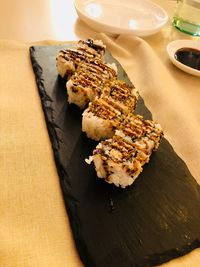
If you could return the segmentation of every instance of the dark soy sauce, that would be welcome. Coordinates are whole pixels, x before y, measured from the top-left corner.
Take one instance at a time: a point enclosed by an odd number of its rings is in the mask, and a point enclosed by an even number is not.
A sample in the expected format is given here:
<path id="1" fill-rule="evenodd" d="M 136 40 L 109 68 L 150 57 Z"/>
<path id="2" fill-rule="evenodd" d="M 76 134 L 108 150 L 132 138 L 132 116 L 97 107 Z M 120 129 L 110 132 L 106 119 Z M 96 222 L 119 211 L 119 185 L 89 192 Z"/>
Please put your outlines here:
<path id="1" fill-rule="evenodd" d="M 176 60 L 177 60 L 183 64 L 188 66 L 194 69 L 200 70 L 200 50 L 195 49 L 193 48 L 189 48 L 185 47 L 177 50 L 174 56 Z"/>

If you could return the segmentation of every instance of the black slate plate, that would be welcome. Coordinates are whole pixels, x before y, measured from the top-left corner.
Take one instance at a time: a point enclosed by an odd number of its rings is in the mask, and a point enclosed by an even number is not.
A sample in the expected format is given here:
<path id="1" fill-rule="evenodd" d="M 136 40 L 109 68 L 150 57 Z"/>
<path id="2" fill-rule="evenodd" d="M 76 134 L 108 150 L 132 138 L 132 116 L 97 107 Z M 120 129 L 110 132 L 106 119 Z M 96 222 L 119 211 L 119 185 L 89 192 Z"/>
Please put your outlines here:
<path id="1" fill-rule="evenodd" d="M 57 52 L 64 47 L 56 47 L 31 47 L 30 51 L 32 63 L 35 74 L 53 150 L 68 214 L 77 248 L 84 265 L 88 267 L 117 267 L 152 266 L 160 264 L 174 258 L 185 254 L 195 248 L 200 246 L 200 191 L 199 186 L 191 175 L 186 165 L 176 154 L 167 140 L 163 139 L 158 151 L 153 154 L 149 164 L 145 166 L 144 171 L 132 186 L 126 189 L 120 189 L 106 183 L 102 180 L 96 178 L 94 167 L 86 164 L 84 160 L 91 154 L 96 143 L 88 139 L 81 132 L 81 111 L 73 105 L 68 105 L 66 98 L 65 84 L 57 74 L 55 63 Z M 146 118 L 151 118 L 151 114 L 141 98 L 136 111 Z M 122 68 L 118 63 L 119 77 L 130 82 Z M 107 61 L 116 62 L 109 53 L 106 53 Z"/>

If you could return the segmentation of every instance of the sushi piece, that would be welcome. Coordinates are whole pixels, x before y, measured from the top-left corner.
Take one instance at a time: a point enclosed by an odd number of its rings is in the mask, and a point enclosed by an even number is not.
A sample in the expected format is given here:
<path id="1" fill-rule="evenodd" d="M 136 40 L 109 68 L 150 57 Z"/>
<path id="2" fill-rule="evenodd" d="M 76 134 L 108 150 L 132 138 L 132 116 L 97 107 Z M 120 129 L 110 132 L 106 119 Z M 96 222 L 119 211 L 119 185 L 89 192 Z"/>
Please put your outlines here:
<path id="1" fill-rule="evenodd" d="M 125 114 L 129 114 L 130 112 L 134 112 L 139 95 L 138 91 L 137 91 L 133 85 L 130 85 L 121 80 L 119 80 L 115 79 L 108 83 L 106 87 L 105 87 L 101 96 L 102 98 L 106 99 L 107 102 L 112 104 L 115 107 Z"/>
<path id="2" fill-rule="evenodd" d="M 98 60 L 91 62 L 85 62 L 80 64 L 77 69 L 76 73 L 70 78 L 66 84 L 68 95 L 68 102 L 76 104 L 81 109 L 85 108 L 88 103 L 92 101 L 97 97 L 99 97 L 104 89 L 105 85 L 111 81 L 109 80 L 115 79 L 117 75 L 116 71 L 112 68 L 106 64 Z"/>
<path id="3" fill-rule="evenodd" d="M 96 59 L 103 60 L 103 56 L 105 52 L 105 46 L 101 41 L 89 39 L 85 41 L 80 40 L 78 43 L 76 48 L 71 49 L 61 50 L 56 58 L 56 64 L 59 75 L 63 78 L 69 78 L 75 72 L 78 65 L 83 61 L 88 62 Z"/>
<path id="4" fill-rule="evenodd" d="M 112 139 L 108 139 L 99 143 L 94 151 L 92 156 L 86 161 L 89 165 L 93 160 L 95 167 L 96 171 L 99 178 L 103 178 L 107 182 L 116 186 L 120 186 L 123 188 L 132 184 L 142 171 L 143 169 L 143 165 L 148 162 L 151 154 L 154 147 L 154 142 L 147 137 L 143 137 L 138 140 L 136 139 L 132 144 L 128 143 L 125 139 L 118 135 L 114 135 Z"/>
<path id="5" fill-rule="evenodd" d="M 83 112 L 82 125 L 82 131 L 86 133 L 87 137 L 97 141 L 112 137 L 113 136 L 115 131 L 119 126 L 121 122 L 122 117 L 122 113 L 111 105 L 107 103 L 104 99 L 100 98 L 96 99 L 92 102 L 90 102 L 88 108 Z"/>
<path id="6" fill-rule="evenodd" d="M 157 123 L 153 121 L 149 120 L 145 120 L 142 116 L 133 114 L 126 116 L 122 113 L 122 118 L 113 137 L 99 143 L 94 151 L 92 156 L 86 161 L 89 165 L 93 160 L 95 167 L 96 171 L 99 178 L 103 178 L 106 182 L 115 184 L 116 186 L 120 186 L 124 188 L 129 185 L 131 185 L 143 170 L 143 165 L 148 162 L 153 151 L 158 149 L 163 133 L 161 126 Z"/>
<path id="7" fill-rule="evenodd" d="M 160 142 L 161 139 L 163 135 L 163 131 L 161 125 L 158 123 L 152 120 L 146 120 L 140 115 L 129 114 L 128 116 L 124 116 L 124 118 L 121 123 L 119 128 L 116 130 L 115 134 L 122 137 L 123 138 L 125 138 L 127 142 L 131 143 L 135 142 L 135 139 L 139 139 L 143 137 L 147 137 L 148 138 L 154 142 L 154 150 L 158 149 Z"/>

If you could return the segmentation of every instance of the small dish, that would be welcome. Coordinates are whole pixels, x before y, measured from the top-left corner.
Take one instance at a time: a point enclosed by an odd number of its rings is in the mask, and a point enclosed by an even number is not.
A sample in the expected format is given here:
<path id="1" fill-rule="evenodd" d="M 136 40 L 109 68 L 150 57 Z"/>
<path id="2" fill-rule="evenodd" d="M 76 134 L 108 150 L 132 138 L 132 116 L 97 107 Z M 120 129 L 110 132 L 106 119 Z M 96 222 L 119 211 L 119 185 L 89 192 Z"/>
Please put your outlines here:
<path id="1" fill-rule="evenodd" d="M 165 10 L 159 6 L 148 0 L 108 0 L 74 0 L 74 3 L 77 13 L 82 20 L 91 27 L 97 30 L 112 34 L 133 34 L 139 36 L 146 36 L 151 35 L 157 32 L 166 24 L 168 20 L 168 16 Z"/>
<path id="2" fill-rule="evenodd" d="M 200 70 L 190 67 L 182 63 L 176 58 L 176 54 L 179 50 L 187 48 L 188 49 L 194 49 L 200 51 L 200 41 L 188 40 L 177 40 L 170 42 L 167 46 L 167 52 L 171 61 L 175 66 L 184 71 L 192 75 L 199 76 L 200 76 Z"/>

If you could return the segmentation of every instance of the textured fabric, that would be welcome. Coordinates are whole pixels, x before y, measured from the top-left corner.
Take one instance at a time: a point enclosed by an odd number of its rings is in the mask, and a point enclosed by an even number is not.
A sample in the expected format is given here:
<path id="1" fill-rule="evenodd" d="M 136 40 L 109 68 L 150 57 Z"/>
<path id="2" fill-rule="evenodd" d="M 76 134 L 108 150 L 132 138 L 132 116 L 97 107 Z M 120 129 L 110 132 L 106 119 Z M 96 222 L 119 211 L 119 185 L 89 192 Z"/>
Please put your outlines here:
<path id="1" fill-rule="evenodd" d="M 29 57 L 28 44 L 21 44 L 14 42 L 0 41 L 0 267 L 78 267 L 82 266 L 74 245 L 67 215 L 65 210 L 51 147 L 32 68 Z M 171 143 L 178 154 L 187 164 L 191 172 L 200 184 L 200 144 L 199 140 L 200 132 L 200 78 L 189 75 L 179 70 L 170 63 L 166 53 L 165 47 L 168 42 L 175 39 L 188 37 L 172 30 L 170 24 L 157 35 L 143 39 L 131 36 L 120 36 L 114 39 L 102 34 L 97 36 L 106 43 L 108 48 L 124 67 L 133 83 L 137 87 L 147 106 L 151 111 L 155 120 L 162 124 L 166 137 Z M 198 267 L 200 262 L 200 248 L 191 253 L 164 265 L 170 267 Z M 43 44 L 58 44 L 55 42 L 43 42 Z"/>
<path id="2" fill-rule="evenodd" d="M 39 96 L 29 57 L 28 46 L 12 43 L 0 42 L 0 157 L 0 267 L 71 267 L 82 266 L 75 250 L 71 232 L 63 201 L 56 169 Z"/>

